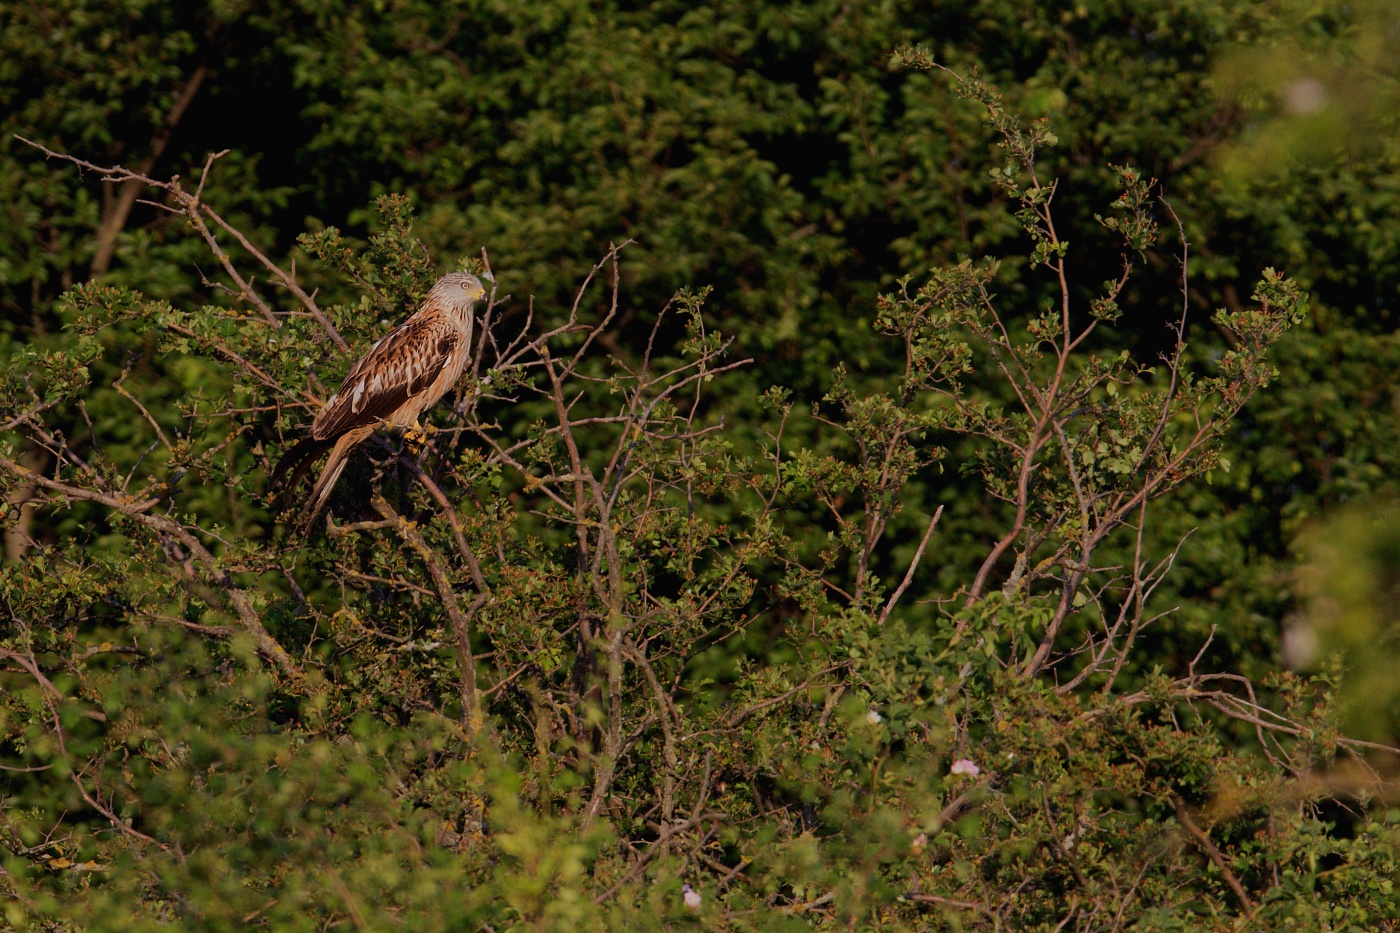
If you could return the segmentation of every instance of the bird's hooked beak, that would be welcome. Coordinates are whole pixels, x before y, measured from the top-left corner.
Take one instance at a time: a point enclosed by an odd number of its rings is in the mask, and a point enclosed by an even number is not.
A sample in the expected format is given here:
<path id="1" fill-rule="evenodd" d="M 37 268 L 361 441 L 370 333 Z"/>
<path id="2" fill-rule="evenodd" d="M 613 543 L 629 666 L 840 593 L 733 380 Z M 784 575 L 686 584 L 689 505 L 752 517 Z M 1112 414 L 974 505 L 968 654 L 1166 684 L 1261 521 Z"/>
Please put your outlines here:
<path id="1" fill-rule="evenodd" d="M 484 271 L 477 277 L 482 284 L 480 293 L 473 296 L 473 300 L 483 300 L 487 296 L 489 289 L 495 285 L 495 280 L 493 275 L 488 271 Z"/>

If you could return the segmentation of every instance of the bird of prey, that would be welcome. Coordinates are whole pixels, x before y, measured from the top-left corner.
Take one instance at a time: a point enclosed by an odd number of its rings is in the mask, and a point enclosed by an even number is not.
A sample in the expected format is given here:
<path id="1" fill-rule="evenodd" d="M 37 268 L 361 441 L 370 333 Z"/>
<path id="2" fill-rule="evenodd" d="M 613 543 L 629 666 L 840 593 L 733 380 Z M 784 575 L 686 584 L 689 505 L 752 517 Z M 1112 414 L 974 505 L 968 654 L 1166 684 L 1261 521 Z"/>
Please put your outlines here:
<path id="1" fill-rule="evenodd" d="M 369 352 L 352 367 L 337 390 L 314 418 L 308 437 L 294 445 L 281 459 L 272 473 L 272 485 L 290 471 L 289 487 L 294 487 L 317 457 L 329 448 L 330 456 L 312 490 L 304 523 L 309 527 L 326 503 L 348 459 L 351 449 L 384 423 L 423 435 L 418 418 L 456 384 L 470 359 L 475 305 L 485 297 L 485 288 L 477 276 L 456 271 L 440 278 L 429 292 L 420 309 L 373 345 Z"/>

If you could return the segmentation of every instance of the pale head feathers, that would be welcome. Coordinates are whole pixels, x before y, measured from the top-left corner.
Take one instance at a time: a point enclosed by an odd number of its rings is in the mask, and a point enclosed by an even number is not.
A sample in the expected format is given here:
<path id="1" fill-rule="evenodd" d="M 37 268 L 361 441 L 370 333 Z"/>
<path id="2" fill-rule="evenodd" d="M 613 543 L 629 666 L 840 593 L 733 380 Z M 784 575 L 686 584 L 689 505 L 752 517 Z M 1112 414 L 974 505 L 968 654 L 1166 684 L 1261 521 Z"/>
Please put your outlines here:
<path id="1" fill-rule="evenodd" d="M 486 290 L 478 276 L 463 272 L 453 272 L 445 275 L 438 280 L 429 292 L 424 307 L 436 306 L 447 312 L 456 312 L 462 315 L 469 314 L 474 304 L 486 296 Z"/>

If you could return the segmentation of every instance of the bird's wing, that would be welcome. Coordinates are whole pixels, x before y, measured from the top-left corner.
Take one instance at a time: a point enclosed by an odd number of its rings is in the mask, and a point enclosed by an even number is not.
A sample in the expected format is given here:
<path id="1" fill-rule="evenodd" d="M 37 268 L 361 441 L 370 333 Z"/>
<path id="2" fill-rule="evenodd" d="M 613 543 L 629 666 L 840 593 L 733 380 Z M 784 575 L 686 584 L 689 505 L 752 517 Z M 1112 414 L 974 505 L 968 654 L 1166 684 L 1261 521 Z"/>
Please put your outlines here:
<path id="1" fill-rule="evenodd" d="M 340 387 L 313 420 L 312 436 L 319 439 L 331 439 L 362 426 L 374 424 L 391 416 L 411 398 L 427 389 L 442 371 L 459 342 L 459 335 L 447 322 L 436 316 L 420 317 L 414 316 L 385 336 L 351 369 Z"/>
<path id="2" fill-rule="evenodd" d="M 314 437 L 307 437 L 292 446 L 279 460 L 269 477 L 268 486 L 269 490 L 277 490 L 285 485 L 286 489 L 295 489 L 314 461 L 332 445 L 333 441 L 319 440 Z"/>

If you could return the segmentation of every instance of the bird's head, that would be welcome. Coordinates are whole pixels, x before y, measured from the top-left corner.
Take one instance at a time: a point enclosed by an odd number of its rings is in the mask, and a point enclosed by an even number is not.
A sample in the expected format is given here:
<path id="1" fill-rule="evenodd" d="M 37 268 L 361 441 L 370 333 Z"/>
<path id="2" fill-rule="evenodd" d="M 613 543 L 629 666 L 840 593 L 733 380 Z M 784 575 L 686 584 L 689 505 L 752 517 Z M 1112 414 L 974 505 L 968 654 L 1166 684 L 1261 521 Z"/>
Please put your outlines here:
<path id="1" fill-rule="evenodd" d="M 471 306 L 485 297 L 487 293 L 482 280 L 475 275 L 463 272 L 452 272 L 440 278 L 430 291 L 428 298 L 429 302 L 437 302 L 447 309 L 469 310 Z"/>

